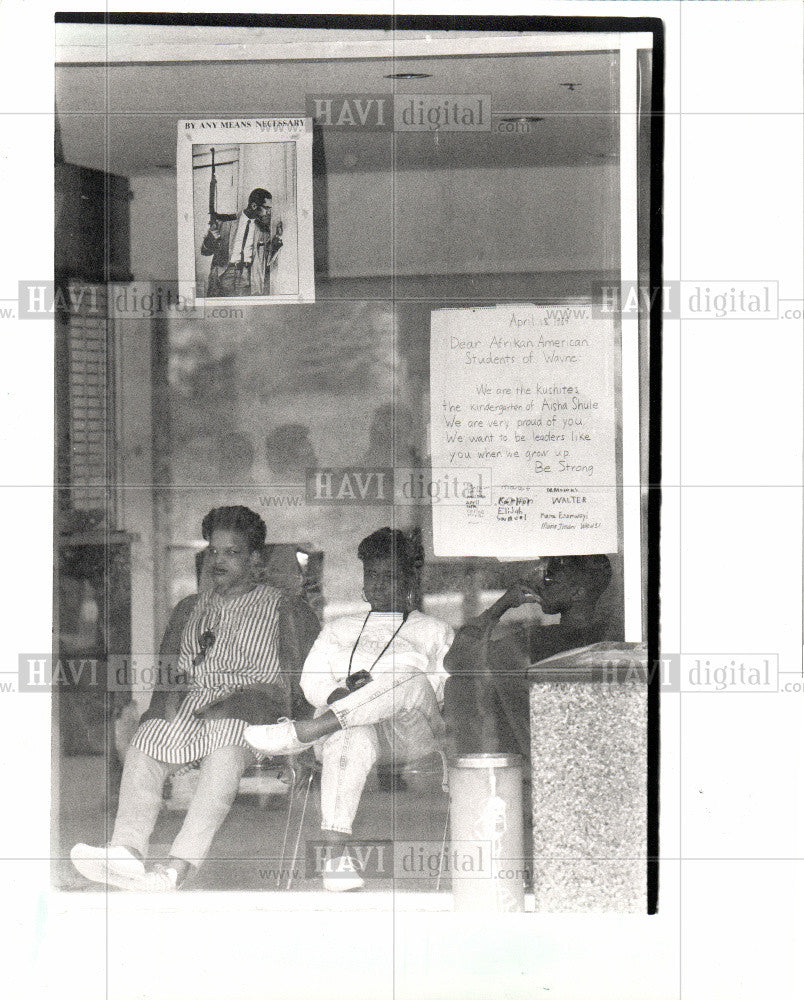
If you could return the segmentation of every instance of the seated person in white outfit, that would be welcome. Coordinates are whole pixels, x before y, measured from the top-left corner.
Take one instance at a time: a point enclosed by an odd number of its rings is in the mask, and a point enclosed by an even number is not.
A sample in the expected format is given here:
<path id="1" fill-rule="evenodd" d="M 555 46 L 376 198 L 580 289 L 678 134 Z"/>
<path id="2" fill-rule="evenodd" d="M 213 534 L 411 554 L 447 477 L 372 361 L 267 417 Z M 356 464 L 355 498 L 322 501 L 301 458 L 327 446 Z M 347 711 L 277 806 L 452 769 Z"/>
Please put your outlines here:
<path id="1" fill-rule="evenodd" d="M 211 566 L 212 588 L 201 593 L 188 612 L 179 607 L 173 617 L 183 614 L 178 669 L 190 681 L 177 699 L 155 692 L 150 708 L 143 717 L 126 756 L 114 829 L 107 848 L 78 843 L 70 853 L 78 872 L 91 880 L 134 891 L 174 891 L 203 861 L 234 800 L 243 772 L 256 758 L 242 734 L 249 723 L 274 721 L 289 709 L 291 692 L 290 674 L 281 665 L 279 637 L 287 611 L 281 590 L 258 582 L 266 530 L 263 520 L 247 507 L 217 507 L 204 518 L 201 532 L 210 545 L 206 559 Z M 184 822 L 165 862 L 146 872 L 144 860 L 162 803 L 162 791 L 166 776 L 200 762 L 199 781 Z"/>
<path id="2" fill-rule="evenodd" d="M 373 765 L 384 758 L 399 762 L 422 758 L 440 747 L 445 731 L 440 709 L 446 676 L 442 663 L 454 637 L 450 625 L 412 609 L 417 570 L 422 560 L 402 531 L 384 527 L 361 541 L 357 551 L 364 570 L 364 599 L 371 605 L 368 613 L 340 617 L 325 625 L 306 659 L 300 681 L 305 697 L 317 709 L 315 718 L 249 727 L 244 736 L 251 746 L 267 754 L 296 754 L 315 743 L 316 754 L 322 762 L 321 801 L 323 839 L 334 846 L 324 871 L 324 887 L 336 891 L 363 887 L 346 847 L 366 780 Z"/>

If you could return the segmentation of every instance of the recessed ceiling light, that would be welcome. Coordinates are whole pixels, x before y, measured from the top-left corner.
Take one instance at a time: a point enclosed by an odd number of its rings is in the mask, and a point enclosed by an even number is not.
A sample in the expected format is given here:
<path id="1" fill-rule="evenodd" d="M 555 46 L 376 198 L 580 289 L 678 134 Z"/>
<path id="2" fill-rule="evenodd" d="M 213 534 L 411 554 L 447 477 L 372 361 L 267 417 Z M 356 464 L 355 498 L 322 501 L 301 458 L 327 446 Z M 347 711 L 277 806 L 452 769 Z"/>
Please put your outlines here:
<path id="1" fill-rule="evenodd" d="M 505 116 L 500 118 L 499 121 L 510 123 L 535 123 L 543 121 L 543 117 L 532 115 L 521 115 L 519 116 Z"/>
<path id="2" fill-rule="evenodd" d="M 400 73 L 386 74 L 384 78 L 389 79 L 406 80 L 431 78 L 433 74 L 416 72 L 398 72 Z"/>

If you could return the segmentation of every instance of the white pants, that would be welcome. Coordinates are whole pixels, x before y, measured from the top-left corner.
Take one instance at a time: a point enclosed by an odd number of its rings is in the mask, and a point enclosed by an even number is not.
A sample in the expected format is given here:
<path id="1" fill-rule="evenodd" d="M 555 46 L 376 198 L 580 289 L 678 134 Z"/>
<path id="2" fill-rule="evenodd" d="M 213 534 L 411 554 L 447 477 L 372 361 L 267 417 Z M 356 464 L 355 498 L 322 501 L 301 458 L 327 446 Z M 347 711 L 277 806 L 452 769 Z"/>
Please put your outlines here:
<path id="1" fill-rule="evenodd" d="M 433 688 L 426 676 L 416 668 L 374 676 L 368 684 L 329 706 L 342 726 L 340 730 L 317 742 L 315 752 L 322 765 L 321 793 L 322 829 L 350 835 L 367 777 L 373 765 L 384 758 L 394 763 L 419 759 L 439 748 L 444 734 L 444 725 Z"/>
<path id="2" fill-rule="evenodd" d="M 240 778 L 254 758 L 248 747 L 228 746 L 214 750 L 201 760 L 198 785 L 182 826 L 170 850 L 170 856 L 186 860 L 197 866 L 205 859 L 214 837 L 229 812 L 238 790 Z M 117 815 L 110 845 L 132 847 L 145 858 L 148 850 L 148 844 L 162 805 L 162 791 L 166 777 L 181 766 L 161 762 L 133 746 L 127 752 L 121 783 Z"/>

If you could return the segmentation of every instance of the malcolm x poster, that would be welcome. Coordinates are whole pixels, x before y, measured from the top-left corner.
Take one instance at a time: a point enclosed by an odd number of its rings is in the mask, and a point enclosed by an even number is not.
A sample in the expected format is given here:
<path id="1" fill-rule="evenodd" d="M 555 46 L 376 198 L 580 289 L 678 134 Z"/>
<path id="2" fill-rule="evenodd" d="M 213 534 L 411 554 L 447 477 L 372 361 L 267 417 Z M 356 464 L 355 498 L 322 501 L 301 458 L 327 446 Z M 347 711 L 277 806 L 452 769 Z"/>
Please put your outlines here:
<path id="1" fill-rule="evenodd" d="M 312 120 L 301 118 L 230 119 L 178 121 L 177 158 L 179 276 L 183 294 L 209 307 L 217 300 L 269 303 L 314 302 L 312 182 Z"/>

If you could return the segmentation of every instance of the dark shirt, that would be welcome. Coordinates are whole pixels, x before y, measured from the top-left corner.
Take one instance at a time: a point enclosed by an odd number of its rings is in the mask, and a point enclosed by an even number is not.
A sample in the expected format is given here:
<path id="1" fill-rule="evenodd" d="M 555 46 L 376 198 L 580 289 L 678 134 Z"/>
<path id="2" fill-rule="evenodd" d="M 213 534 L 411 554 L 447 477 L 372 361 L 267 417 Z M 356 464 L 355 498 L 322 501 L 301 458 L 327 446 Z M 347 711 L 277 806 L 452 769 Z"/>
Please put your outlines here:
<path id="1" fill-rule="evenodd" d="M 608 622 L 602 618 L 595 619 L 585 626 L 575 627 L 562 624 L 544 625 L 538 622 L 490 623 L 481 616 L 466 623 L 458 630 L 451 648 L 445 659 L 445 668 L 450 674 L 469 673 L 523 673 L 532 664 L 560 652 L 585 646 L 608 637 Z"/>
<path id="2" fill-rule="evenodd" d="M 586 646 L 608 638 L 609 624 L 605 618 L 594 619 L 587 626 L 577 627 L 562 624 L 544 625 L 536 622 L 492 623 L 482 617 L 467 622 L 458 632 L 444 663 L 446 669 L 451 675 L 445 691 L 445 707 L 449 727 L 454 735 L 457 753 L 470 753 L 503 751 L 520 753 L 527 758 L 530 752 L 529 689 L 526 672 L 530 665 L 559 653 Z"/>
<path id="3" fill-rule="evenodd" d="M 501 672 L 523 674 L 530 665 L 561 652 L 586 646 L 603 640 L 607 631 L 607 622 L 601 618 L 581 627 L 566 626 L 560 623 L 550 625 L 519 623 L 508 626 L 501 624 L 493 629 L 488 646 L 488 669 L 493 673 Z"/>

